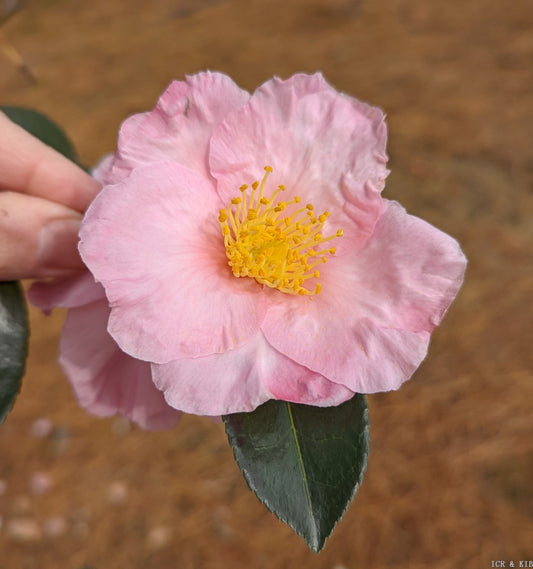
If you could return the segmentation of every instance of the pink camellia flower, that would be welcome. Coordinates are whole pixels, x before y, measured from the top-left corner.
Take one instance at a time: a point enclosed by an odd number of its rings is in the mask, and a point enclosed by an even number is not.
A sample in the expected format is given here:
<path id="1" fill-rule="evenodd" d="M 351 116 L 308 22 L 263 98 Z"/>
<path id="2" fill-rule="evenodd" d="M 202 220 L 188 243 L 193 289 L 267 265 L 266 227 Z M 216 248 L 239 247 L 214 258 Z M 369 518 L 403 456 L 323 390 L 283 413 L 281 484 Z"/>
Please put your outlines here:
<path id="1" fill-rule="evenodd" d="M 82 404 L 92 410 L 100 405 L 132 416 L 144 396 L 154 399 L 143 407 L 144 426 L 151 426 L 149 408 L 164 422 L 175 420 L 174 410 L 211 416 L 251 410 L 271 398 L 320 406 L 337 405 L 358 393 L 369 393 L 394 389 L 410 378 L 427 353 L 431 330 L 439 323 L 462 284 L 466 260 L 455 240 L 381 196 L 386 176 L 386 129 L 382 111 L 335 91 L 320 75 L 298 74 L 284 81 L 274 77 L 250 95 L 223 74 L 206 72 L 171 83 L 152 112 L 132 116 L 122 125 L 116 154 L 99 169 L 104 188 L 87 211 L 80 234 L 80 254 L 99 285 L 87 280 L 34 291 L 45 308 L 73 299 L 61 346 L 61 359 Z M 137 391 L 127 401 L 129 381 Z"/>

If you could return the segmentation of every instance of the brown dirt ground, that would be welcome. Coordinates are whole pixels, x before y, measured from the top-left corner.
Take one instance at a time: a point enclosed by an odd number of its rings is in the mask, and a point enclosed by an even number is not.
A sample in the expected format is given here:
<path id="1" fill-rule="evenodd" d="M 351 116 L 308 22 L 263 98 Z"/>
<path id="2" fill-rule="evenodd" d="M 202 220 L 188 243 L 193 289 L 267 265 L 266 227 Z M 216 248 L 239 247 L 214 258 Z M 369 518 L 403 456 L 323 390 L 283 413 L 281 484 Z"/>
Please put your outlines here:
<path id="1" fill-rule="evenodd" d="M 3 31 L 23 55 L 38 80 L 34 86 L 0 55 L 0 103 L 31 106 L 50 115 L 66 129 L 88 165 L 114 148 L 118 126 L 131 113 L 151 108 L 169 80 L 206 68 L 224 71 L 250 91 L 271 76 L 320 69 L 336 87 L 384 108 L 388 114 L 392 170 L 385 194 L 459 239 L 470 260 L 465 287 L 433 339 L 429 357 L 411 381 L 398 392 L 368 397 L 372 421 L 370 462 L 364 485 L 320 556 L 308 551 L 303 541 L 266 511 L 248 490 L 233 459 L 221 425 L 190 416 L 173 432 L 147 433 L 119 421 L 95 419 L 79 409 L 55 361 L 63 313 L 47 318 L 32 310 L 31 353 L 23 389 L 15 409 L 0 430 L 0 569 L 77 569 L 86 564 L 95 569 L 184 568 L 274 568 L 343 569 L 392 567 L 445 569 L 491 567 L 492 560 L 533 560 L 533 373 L 531 310 L 533 287 L 533 145 L 533 13 L 530 0 L 380 0 L 196 0 L 109 1 L 52 0 L 33 3 L 6 23 Z M 35 419 L 49 418 L 53 430 L 45 439 L 30 435 Z M 37 495 L 30 482 L 36 473 L 48 475 L 52 487 Z"/>

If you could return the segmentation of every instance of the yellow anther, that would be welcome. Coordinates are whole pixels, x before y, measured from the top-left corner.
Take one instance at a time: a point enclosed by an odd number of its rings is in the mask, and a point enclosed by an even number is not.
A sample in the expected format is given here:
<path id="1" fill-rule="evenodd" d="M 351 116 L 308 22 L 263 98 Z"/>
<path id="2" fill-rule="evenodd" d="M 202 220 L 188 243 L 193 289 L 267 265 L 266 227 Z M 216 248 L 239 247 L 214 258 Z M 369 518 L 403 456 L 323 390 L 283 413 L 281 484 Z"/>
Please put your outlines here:
<path id="1" fill-rule="evenodd" d="M 343 235 L 343 231 L 342 229 L 338 229 L 336 233 L 336 237 L 342 237 Z"/>
<path id="2" fill-rule="evenodd" d="M 264 166 L 265 174 L 261 182 L 255 181 L 251 186 L 253 191 L 247 195 L 248 184 L 240 185 L 242 196 L 231 199 L 229 208 L 220 210 L 219 218 L 229 265 L 236 277 L 252 277 L 259 283 L 289 294 L 312 295 L 320 293 L 322 287 L 318 282 L 313 290 L 303 286 L 310 278 L 320 278 L 320 272 L 314 268 L 319 263 L 325 263 L 327 254 L 334 254 L 335 248 L 318 250 L 311 247 L 341 236 L 342 230 L 333 235 L 323 237 L 322 229 L 330 214 L 327 210 L 316 218 L 313 212 L 313 204 L 308 204 L 303 208 L 290 207 L 301 202 L 300 196 L 296 196 L 288 201 L 281 201 L 274 204 L 275 196 L 286 188 L 281 184 L 270 194 L 265 191 L 267 180 L 273 169 L 269 166 Z M 285 209 L 288 213 L 283 217 L 276 215 Z"/>

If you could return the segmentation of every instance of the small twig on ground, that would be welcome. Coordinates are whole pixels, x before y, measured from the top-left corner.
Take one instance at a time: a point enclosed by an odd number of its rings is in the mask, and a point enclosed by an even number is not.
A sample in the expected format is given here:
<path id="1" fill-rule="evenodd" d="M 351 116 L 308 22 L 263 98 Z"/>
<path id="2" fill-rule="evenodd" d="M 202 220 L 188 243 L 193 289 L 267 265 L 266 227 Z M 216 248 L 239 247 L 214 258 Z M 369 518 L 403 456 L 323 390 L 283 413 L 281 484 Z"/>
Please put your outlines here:
<path id="1" fill-rule="evenodd" d="M 9 61 L 16 66 L 23 75 L 33 84 L 37 83 L 37 80 L 30 68 L 26 63 L 23 57 L 15 47 L 5 36 L 0 29 L 0 50 Z"/>
<path id="2" fill-rule="evenodd" d="M 31 84 L 36 84 L 37 80 L 30 68 L 26 63 L 23 57 L 13 44 L 7 39 L 3 33 L 2 28 L 12 15 L 21 9 L 25 4 L 24 0 L 0 0 L 0 51 L 27 79 Z"/>

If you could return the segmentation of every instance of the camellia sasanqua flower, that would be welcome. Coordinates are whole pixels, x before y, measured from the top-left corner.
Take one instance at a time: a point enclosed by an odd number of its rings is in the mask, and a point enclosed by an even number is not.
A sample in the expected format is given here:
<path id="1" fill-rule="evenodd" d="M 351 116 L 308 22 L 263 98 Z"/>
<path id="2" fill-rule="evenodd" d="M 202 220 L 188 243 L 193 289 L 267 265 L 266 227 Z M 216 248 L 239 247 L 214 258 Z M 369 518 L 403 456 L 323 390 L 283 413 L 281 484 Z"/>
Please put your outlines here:
<path id="1" fill-rule="evenodd" d="M 270 79 L 250 95 L 224 74 L 205 72 L 171 83 L 152 111 L 130 117 L 122 124 L 116 153 L 102 163 L 95 174 L 104 186 L 85 215 L 80 234 L 80 251 L 90 273 L 60 283 L 35 285 L 32 299 L 46 310 L 58 305 L 70 308 L 62 338 L 60 359 L 82 406 L 102 416 L 120 412 L 146 428 L 165 428 L 175 423 L 181 411 L 204 415 L 218 415 L 252 410 L 270 398 L 325 407 L 341 404 L 355 394 L 393 390 L 409 379 L 426 355 L 432 330 L 438 325 L 462 284 L 466 260 L 455 240 L 381 195 L 387 174 L 386 128 L 382 111 L 334 90 L 319 74 Z"/>

